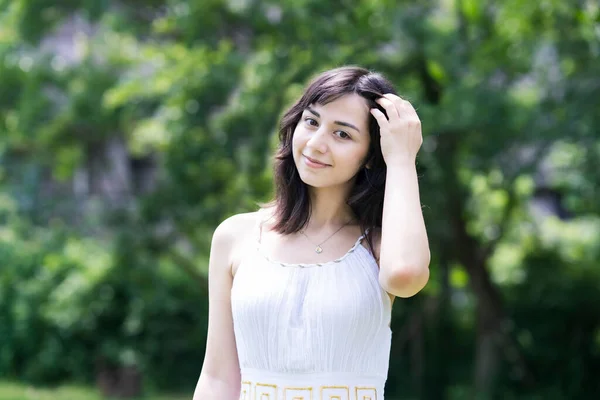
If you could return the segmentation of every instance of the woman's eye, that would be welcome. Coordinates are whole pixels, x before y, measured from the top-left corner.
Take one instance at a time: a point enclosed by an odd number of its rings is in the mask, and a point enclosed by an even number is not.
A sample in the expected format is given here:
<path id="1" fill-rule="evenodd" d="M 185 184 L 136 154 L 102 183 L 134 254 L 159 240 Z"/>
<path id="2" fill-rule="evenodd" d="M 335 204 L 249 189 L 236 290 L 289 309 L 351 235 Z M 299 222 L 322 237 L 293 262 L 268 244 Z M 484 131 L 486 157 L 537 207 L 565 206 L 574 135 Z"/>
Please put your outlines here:
<path id="1" fill-rule="evenodd" d="M 344 131 L 338 131 L 335 133 L 339 135 L 337 136 L 340 137 L 342 139 L 350 139 L 350 135 L 349 135 Z"/>
<path id="2" fill-rule="evenodd" d="M 313 126 L 317 126 L 318 125 L 316 121 L 312 118 L 309 117 L 305 118 L 305 123 L 306 121 L 309 125 Z"/>

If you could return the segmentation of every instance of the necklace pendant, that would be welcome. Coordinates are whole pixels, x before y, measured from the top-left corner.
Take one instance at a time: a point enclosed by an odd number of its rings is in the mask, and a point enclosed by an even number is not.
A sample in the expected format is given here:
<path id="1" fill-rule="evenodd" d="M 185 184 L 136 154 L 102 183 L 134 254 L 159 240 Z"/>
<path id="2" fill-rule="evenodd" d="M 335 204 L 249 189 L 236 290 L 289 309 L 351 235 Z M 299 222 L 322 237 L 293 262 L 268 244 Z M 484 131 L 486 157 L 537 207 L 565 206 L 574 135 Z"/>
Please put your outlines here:
<path id="1" fill-rule="evenodd" d="M 322 253 L 323 249 L 319 246 L 317 246 L 315 250 L 316 253 L 318 254 Z"/>

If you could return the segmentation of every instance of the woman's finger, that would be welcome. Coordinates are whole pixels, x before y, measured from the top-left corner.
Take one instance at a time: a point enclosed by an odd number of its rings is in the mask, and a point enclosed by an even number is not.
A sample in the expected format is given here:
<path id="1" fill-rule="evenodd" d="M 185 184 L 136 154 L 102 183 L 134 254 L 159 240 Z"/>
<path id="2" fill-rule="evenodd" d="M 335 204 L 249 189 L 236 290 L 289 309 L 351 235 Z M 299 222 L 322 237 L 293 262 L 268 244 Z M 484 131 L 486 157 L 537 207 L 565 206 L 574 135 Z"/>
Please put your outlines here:
<path id="1" fill-rule="evenodd" d="M 418 115 L 415 108 L 414 107 L 411 103 L 405 100 L 403 100 L 405 110 L 407 110 L 410 115 L 417 116 L 418 118 Z"/>
<path id="2" fill-rule="evenodd" d="M 414 117 L 416 113 L 411 103 L 405 100 L 398 96 L 391 93 L 387 93 L 383 95 L 395 104 L 399 117 L 402 119 Z"/>
<path id="3" fill-rule="evenodd" d="M 394 102 L 385 97 L 381 97 L 376 100 L 375 101 L 382 106 L 385 110 L 387 114 L 388 119 L 390 122 L 394 119 L 399 119 L 399 115 L 398 110 Z"/>
<path id="4" fill-rule="evenodd" d="M 381 128 L 386 127 L 389 122 L 384 114 L 379 109 L 373 108 L 369 110 L 373 116 L 376 120 Z"/>

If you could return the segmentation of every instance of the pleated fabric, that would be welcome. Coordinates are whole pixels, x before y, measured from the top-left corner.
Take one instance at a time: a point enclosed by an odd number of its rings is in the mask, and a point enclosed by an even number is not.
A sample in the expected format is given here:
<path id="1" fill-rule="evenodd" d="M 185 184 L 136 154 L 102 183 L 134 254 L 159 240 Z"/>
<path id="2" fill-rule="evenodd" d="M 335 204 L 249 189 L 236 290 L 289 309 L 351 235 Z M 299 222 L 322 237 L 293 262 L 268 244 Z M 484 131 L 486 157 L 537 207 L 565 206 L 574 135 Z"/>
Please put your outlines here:
<path id="1" fill-rule="evenodd" d="M 309 399 L 369 399 L 371 394 L 362 396 L 360 390 L 374 388 L 375 398 L 383 400 L 383 387 L 387 378 L 392 333 L 389 327 L 391 312 L 391 300 L 378 282 L 378 267 L 372 255 L 362 244 L 363 234 L 344 256 L 336 260 L 320 264 L 300 264 L 280 263 L 270 259 L 263 251 L 257 237 L 255 246 L 250 246 L 235 275 L 231 295 L 232 312 L 237 349 L 243 381 L 241 399 L 276 398 L 286 400 L 288 395 L 295 399 L 304 399 L 303 395 L 289 388 L 311 388 Z M 327 394 L 326 388 L 338 388 L 337 394 Z M 269 397 L 272 391 L 275 397 Z"/>

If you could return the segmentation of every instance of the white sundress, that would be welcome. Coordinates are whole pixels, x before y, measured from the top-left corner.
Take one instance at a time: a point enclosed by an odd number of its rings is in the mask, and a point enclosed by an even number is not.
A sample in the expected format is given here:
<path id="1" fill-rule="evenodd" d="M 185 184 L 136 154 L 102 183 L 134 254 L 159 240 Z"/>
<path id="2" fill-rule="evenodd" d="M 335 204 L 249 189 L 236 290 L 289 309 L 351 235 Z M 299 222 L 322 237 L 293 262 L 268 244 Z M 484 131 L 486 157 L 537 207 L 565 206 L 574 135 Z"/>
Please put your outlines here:
<path id="1" fill-rule="evenodd" d="M 281 263 L 270 259 L 261 248 L 259 233 L 254 245 L 249 247 L 235 274 L 231 293 L 232 315 L 241 375 L 240 400 L 384 400 L 384 386 L 387 378 L 392 334 L 389 326 L 391 315 L 391 299 L 378 282 L 378 266 L 372 255 L 362 244 L 365 234 L 359 237 L 352 248 L 342 257 L 336 260 L 317 264 L 299 264 Z"/>

